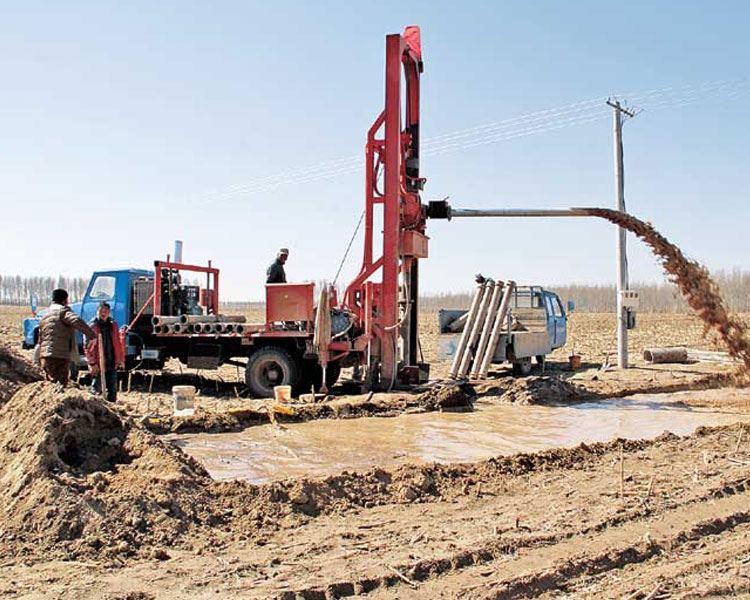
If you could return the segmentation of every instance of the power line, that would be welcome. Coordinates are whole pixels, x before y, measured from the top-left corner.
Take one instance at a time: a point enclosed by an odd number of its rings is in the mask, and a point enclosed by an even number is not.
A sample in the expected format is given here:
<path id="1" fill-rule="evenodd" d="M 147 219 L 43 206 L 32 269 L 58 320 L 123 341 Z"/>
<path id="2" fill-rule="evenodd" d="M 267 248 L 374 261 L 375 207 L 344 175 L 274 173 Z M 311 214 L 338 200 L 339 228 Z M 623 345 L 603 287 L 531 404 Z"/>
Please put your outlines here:
<path id="1" fill-rule="evenodd" d="M 565 128 L 580 125 L 605 118 L 609 111 L 602 111 L 603 96 L 554 108 L 525 113 L 512 118 L 490 122 L 424 139 L 421 144 L 423 156 L 435 156 L 531 135 L 539 135 Z M 282 186 L 306 184 L 355 172 L 364 167 L 364 159 L 360 154 L 329 160 L 302 168 L 290 169 L 231 186 L 204 196 L 201 203 L 206 204 L 238 196 L 248 196 L 270 191 Z M 666 107 L 684 106 L 697 102 L 709 95 L 722 94 L 732 99 L 748 92 L 750 83 L 747 79 L 732 79 L 706 83 L 667 87 L 629 95 L 632 100 L 651 112 Z"/>

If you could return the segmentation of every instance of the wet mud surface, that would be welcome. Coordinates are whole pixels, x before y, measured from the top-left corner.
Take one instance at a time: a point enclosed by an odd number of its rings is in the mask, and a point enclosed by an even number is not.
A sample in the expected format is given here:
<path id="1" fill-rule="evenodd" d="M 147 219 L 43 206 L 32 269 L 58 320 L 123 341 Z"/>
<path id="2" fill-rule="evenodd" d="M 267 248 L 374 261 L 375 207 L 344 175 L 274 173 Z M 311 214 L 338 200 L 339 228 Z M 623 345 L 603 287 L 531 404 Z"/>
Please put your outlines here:
<path id="1" fill-rule="evenodd" d="M 393 419 L 365 418 L 354 421 L 320 421 L 282 426 L 270 425 L 248 429 L 239 433 L 178 435 L 170 438 L 180 447 L 203 464 L 215 480 L 242 479 L 254 483 L 310 476 L 330 475 L 343 471 L 362 472 L 376 467 L 389 468 L 408 463 L 452 463 L 477 461 L 500 455 L 567 447 L 618 438 L 637 439 L 653 438 L 668 430 L 679 435 L 691 434 L 698 426 L 727 424 L 750 420 L 749 414 L 713 411 L 707 408 L 692 408 L 681 401 L 656 395 L 642 395 L 604 402 L 581 402 L 566 406 L 562 395 L 555 406 L 526 406 L 522 409 L 480 397 L 473 413 L 452 413 L 406 414 Z M 736 392 L 746 401 L 750 401 L 750 389 Z M 698 402 L 704 393 L 691 393 L 692 400 Z"/>

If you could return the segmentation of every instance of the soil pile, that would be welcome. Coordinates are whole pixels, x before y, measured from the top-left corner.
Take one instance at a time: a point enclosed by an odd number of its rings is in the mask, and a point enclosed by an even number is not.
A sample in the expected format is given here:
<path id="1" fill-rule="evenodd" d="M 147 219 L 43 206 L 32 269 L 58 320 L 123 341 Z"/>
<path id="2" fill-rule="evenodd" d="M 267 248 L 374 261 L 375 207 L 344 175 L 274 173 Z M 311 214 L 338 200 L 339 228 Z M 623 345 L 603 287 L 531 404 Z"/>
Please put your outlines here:
<path id="1" fill-rule="evenodd" d="M 533 376 L 514 380 L 511 384 L 499 397 L 501 402 L 520 405 L 544 404 L 549 405 L 586 401 L 591 399 L 591 394 L 585 390 L 565 381 L 553 377 L 539 376 Z"/>
<path id="2" fill-rule="evenodd" d="M 210 495 L 205 491 L 211 480 L 201 465 L 170 444 L 162 441 L 120 415 L 99 399 L 79 389 L 64 389 L 56 384 L 41 382 L 22 387 L 0 410 L 0 537 L 5 543 L 5 549 L 17 555 L 48 550 L 56 555 L 73 557 L 94 551 L 109 554 L 133 554 L 155 545 L 169 546 L 192 525 L 215 522 Z"/>
<path id="3" fill-rule="evenodd" d="M 6 343 L 0 342 L 0 406 L 10 399 L 10 398 L 22 385 L 43 379 L 40 369 L 30 362 L 17 351 Z"/>
<path id="4" fill-rule="evenodd" d="M 680 249 L 670 242 L 651 225 L 625 213 L 612 209 L 588 209 L 589 214 L 601 217 L 633 233 L 644 241 L 659 259 L 670 280 L 677 285 L 691 307 L 703 321 L 706 332 L 710 330 L 716 331 L 727 346 L 730 356 L 743 360 L 745 374 L 750 372 L 750 341 L 748 341 L 746 325 L 728 314 L 717 285 L 711 278 L 706 268 L 695 261 L 685 257 Z"/>
<path id="5" fill-rule="evenodd" d="M 432 387 L 428 391 L 421 393 L 418 397 L 418 402 L 420 407 L 428 411 L 445 410 L 471 410 L 474 398 L 476 397 L 476 392 L 470 384 L 464 382 L 456 384 L 449 383 L 444 385 Z"/>

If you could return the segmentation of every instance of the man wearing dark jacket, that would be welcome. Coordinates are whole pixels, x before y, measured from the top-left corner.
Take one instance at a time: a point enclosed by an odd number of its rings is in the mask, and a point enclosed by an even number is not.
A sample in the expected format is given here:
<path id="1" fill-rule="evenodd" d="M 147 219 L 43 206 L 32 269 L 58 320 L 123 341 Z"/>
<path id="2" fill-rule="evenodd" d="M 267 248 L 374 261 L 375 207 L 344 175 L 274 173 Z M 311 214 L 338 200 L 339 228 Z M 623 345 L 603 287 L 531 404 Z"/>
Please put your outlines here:
<path id="1" fill-rule="evenodd" d="M 68 292 L 63 289 L 55 289 L 52 295 L 52 303 L 40 321 L 39 330 L 40 358 L 43 371 L 47 380 L 67 385 L 69 378 L 71 357 L 77 349 L 75 331 L 80 331 L 88 337 L 93 336 L 94 332 L 81 318 L 72 311 L 68 305 Z"/>
<path id="2" fill-rule="evenodd" d="M 277 257 L 267 270 L 267 277 L 266 282 L 267 284 L 280 283 L 286 283 L 286 277 L 284 265 L 288 257 L 289 251 L 287 248 L 283 248 L 278 251 Z"/>
<path id="3" fill-rule="evenodd" d="M 97 310 L 97 317 L 90 322 L 94 335 L 86 345 L 86 357 L 92 376 L 92 393 L 102 394 L 102 380 L 104 380 L 108 401 L 115 402 L 117 398 L 117 370 L 124 368 L 124 349 L 120 341 L 118 324 L 110 316 L 111 308 L 107 302 L 101 302 Z"/>

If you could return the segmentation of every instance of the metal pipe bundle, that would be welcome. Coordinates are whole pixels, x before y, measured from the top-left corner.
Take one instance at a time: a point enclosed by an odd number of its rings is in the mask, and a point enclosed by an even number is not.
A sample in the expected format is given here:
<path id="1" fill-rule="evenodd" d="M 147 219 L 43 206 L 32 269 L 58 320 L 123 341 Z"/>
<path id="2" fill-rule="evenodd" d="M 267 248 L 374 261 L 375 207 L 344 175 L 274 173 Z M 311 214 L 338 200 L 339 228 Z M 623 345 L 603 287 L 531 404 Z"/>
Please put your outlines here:
<path id="1" fill-rule="evenodd" d="M 478 377 L 486 377 L 498 342 L 502 327 L 507 315 L 510 304 L 510 301 L 516 286 L 515 281 L 509 281 L 505 289 L 500 306 L 496 313 L 489 340 L 479 364 Z"/>
<path id="2" fill-rule="evenodd" d="M 226 322 L 213 315 L 198 317 L 202 320 L 197 320 L 191 315 L 183 315 L 180 317 L 154 317 L 153 321 L 159 321 L 154 323 L 153 328 L 153 334 L 243 334 L 247 329 L 247 325 L 244 324 L 245 317 L 239 316 L 235 317 L 231 317 L 233 320 Z"/>
<path id="3" fill-rule="evenodd" d="M 475 318 L 485 292 L 485 288 L 484 283 L 478 283 L 475 295 L 468 313 L 462 334 L 455 352 L 451 368 L 448 375 L 452 378 L 456 378 L 459 370 L 462 359 Z"/>
<path id="4" fill-rule="evenodd" d="M 498 280 L 492 287 L 492 294 L 488 309 L 481 330 L 479 341 L 475 352 L 471 370 L 470 377 L 474 378 L 478 377 L 483 359 L 488 346 L 493 324 L 501 299 L 504 282 Z"/>
<path id="5" fill-rule="evenodd" d="M 184 324 L 205 323 L 214 323 L 218 322 L 231 323 L 245 323 L 247 319 L 242 315 L 181 315 L 179 318 L 180 322 Z"/>
<path id="6" fill-rule="evenodd" d="M 474 349 L 486 316 L 492 296 L 492 291 L 494 287 L 494 282 L 488 280 L 484 285 L 485 290 L 483 295 L 481 304 L 475 319 L 462 357 L 457 375 L 460 378 L 465 378 L 468 372 Z"/>

